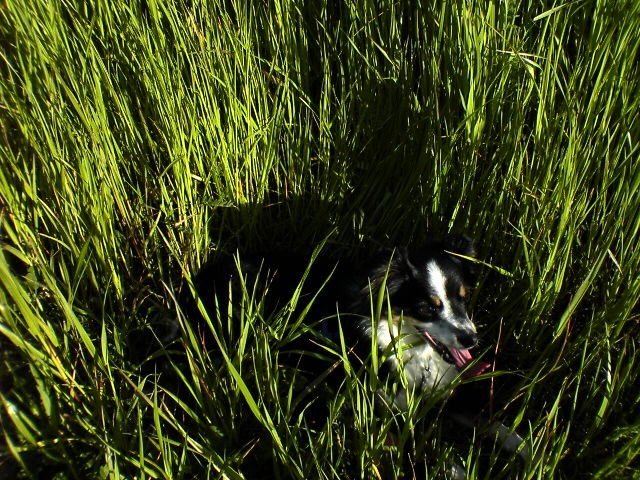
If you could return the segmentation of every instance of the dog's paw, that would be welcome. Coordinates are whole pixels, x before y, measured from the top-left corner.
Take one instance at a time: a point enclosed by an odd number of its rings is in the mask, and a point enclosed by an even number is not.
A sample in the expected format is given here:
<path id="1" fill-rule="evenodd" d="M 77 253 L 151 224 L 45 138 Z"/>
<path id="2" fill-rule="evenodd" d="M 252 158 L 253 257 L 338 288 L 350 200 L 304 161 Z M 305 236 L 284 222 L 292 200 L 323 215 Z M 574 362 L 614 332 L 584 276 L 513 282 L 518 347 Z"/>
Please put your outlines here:
<path id="1" fill-rule="evenodd" d="M 460 465 L 454 462 L 449 468 L 445 475 L 445 480 L 464 480 L 467 478 L 466 474 L 466 470 Z"/>

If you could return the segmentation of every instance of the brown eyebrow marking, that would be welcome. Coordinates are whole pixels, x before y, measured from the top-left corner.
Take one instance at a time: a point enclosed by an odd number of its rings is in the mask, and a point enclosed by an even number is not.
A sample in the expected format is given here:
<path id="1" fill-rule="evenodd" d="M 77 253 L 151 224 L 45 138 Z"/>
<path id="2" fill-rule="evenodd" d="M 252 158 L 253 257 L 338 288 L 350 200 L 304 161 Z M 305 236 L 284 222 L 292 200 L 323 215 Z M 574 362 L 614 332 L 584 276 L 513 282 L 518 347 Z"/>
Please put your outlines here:
<path id="1" fill-rule="evenodd" d="M 442 302 L 440 298 L 439 297 L 435 295 L 431 295 L 430 298 L 432 302 L 435 307 L 439 308 L 442 306 Z"/>
<path id="2" fill-rule="evenodd" d="M 469 293 L 469 292 L 464 286 L 460 286 L 459 292 L 459 296 L 463 298 L 467 297 Z"/>

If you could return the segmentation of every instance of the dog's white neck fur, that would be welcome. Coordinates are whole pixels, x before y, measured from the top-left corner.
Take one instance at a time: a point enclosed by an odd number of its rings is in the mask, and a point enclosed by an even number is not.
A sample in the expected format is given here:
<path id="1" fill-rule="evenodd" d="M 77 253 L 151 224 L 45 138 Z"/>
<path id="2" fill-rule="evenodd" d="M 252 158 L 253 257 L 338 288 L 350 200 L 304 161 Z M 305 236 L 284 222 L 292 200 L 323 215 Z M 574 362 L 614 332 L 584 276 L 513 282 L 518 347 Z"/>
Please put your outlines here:
<path id="1" fill-rule="evenodd" d="M 401 410 L 405 410 L 407 406 L 407 390 L 417 393 L 422 392 L 436 393 L 436 391 L 445 389 L 459 373 L 454 364 L 445 361 L 442 357 L 417 329 L 418 320 L 407 316 L 395 316 L 390 323 L 385 317 L 381 319 L 375 331 L 379 349 L 388 355 L 386 359 L 392 370 L 404 375 L 406 382 L 406 389 L 400 389 L 394 398 L 387 398 L 387 400 Z"/>

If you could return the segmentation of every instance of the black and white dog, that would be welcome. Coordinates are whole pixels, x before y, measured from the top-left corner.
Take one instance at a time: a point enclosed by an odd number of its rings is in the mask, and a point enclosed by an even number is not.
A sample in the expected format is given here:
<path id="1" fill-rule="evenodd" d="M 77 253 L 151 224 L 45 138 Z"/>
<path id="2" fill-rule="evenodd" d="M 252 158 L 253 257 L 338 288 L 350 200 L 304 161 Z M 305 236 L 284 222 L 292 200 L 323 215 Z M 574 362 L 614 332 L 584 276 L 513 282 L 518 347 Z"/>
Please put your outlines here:
<path id="1" fill-rule="evenodd" d="M 230 294 L 238 298 L 240 285 L 256 285 L 256 279 L 261 279 L 267 291 L 265 309 L 275 311 L 285 306 L 303 276 L 307 276 L 301 297 L 313 298 L 312 307 L 307 309 L 307 319 L 318 327 L 319 333 L 330 341 L 335 340 L 342 334 L 348 346 L 364 361 L 371 355 L 371 345 L 376 345 L 384 362 L 379 371 L 386 382 L 397 383 L 393 393 L 378 391 L 379 399 L 390 408 L 406 410 L 409 391 L 416 395 L 429 395 L 448 391 L 455 378 L 475 376 L 490 368 L 490 364 L 473 360 L 471 351 L 478 343 L 476 327 L 466 311 L 475 282 L 473 258 L 476 254 L 473 242 L 465 236 L 451 235 L 416 249 L 397 248 L 378 255 L 362 269 L 339 262 L 315 262 L 309 272 L 306 268 L 306 263 L 287 255 L 251 256 L 229 269 L 214 265 L 206 266 L 196 278 L 195 288 L 207 311 L 215 311 L 216 305 L 224 305 Z M 506 451 L 519 451 L 523 459 L 528 456 L 522 438 L 499 423 L 487 423 L 483 427 L 496 435 Z M 470 427 L 478 426 L 476 421 L 461 417 L 457 421 Z M 375 312 L 375 305 L 383 304 L 381 311 Z M 385 301 L 378 303 L 378 295 L 384 295 Z"/>
<path id="2" fill-rule="evenodd" d="M 387 356 L 382 371 L 387 375 L 402 369 L 407 384 L 391 401 L 398 409 L 406 409 L 406 390 L 429 394 L 445 388 L 462 372 L 464 376 L 478 375 L 490 367 L 488 363 L 478 362 L 470 366 L 473 360 L 470 350 L 478 344 L 476 328 L 466 311 L 475 281 L 473 263 L 468 259 L 476 255 L 473 243 L 464 236 L 449 236 L 443 240 L 412 250 L 398 249 L 378 259 L 351 287 L 348 311 L 359 315 L 352 330 L 354 343 L 364 340 L 364 344 L 371 345 L 370 337 L 375 336 L 379 350 Z M 383 309 L 381 317 L 377 322 L 372 321 L 370 294 L 378 291 L 384 282 L 390 308 Z"/>

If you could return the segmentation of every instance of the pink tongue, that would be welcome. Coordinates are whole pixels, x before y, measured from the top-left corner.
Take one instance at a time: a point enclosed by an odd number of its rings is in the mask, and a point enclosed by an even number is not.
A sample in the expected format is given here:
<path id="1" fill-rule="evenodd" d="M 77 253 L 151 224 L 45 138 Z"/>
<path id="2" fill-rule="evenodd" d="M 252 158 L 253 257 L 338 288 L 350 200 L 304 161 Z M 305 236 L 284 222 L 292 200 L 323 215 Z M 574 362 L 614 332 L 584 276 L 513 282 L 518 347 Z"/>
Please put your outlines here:
<path id="1" fill-rule="evenodd" d="M 446 347 L 451 355 L 458 370 L 462 370 L 472 362 L 473 357 L 469 349 L 458 349 Z M 478 361 L 470 368 L 465 371 L 463 376 L 466 378 L 470 378 L 481 374 L 491 368 L 492 364 L 482 361 Z M 425 332 L 425 336 L 433 343 L 436 344 L 435 339 L 430 334 Z"/>
<path id="2" fill-rule="evenodd" d="M 449 352 L 452 356 L 455 362 L 456 367 L 461 370 L 469 364 L 473 359 L 472 355 L 469 350 L 463 349 L 458 350 L 453 348 L 446 347 Z"/>
<path id="3" fill-rule="evenodd" d="M 472 355 L 469 350 L 463 349 L 460 350 L 446 347 L 454 359 L 456 367 L 461 370 L 471 363 L 473 359 Z M 482 361 L 478 361 L 470 368 L 465 370 L 463 374 L 464 378 L 471 378 L 479 375 L 490 369 L 492 365 L 490 363 Z"/>

